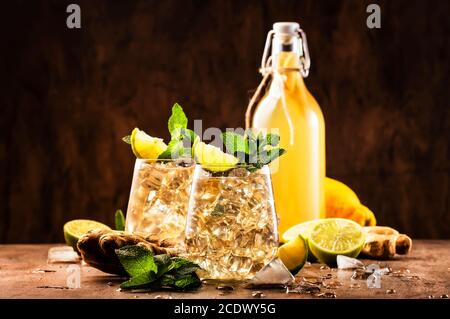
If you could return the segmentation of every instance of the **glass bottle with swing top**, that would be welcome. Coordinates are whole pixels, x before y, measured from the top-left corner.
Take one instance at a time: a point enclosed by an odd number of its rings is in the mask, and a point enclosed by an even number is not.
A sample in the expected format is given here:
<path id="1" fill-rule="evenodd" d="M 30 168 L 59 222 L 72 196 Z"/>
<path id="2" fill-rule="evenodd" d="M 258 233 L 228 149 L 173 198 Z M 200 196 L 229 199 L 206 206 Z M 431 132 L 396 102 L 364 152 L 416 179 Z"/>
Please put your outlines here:
<path id="1" fill-rule="evenodd" d="M 262 60 L 261 71 L 264 77 L 248 107 L 246 117 L 246 125 L 259 130 L 266 130 L 278 132 L 281 138 L 281 147 L 287 150 L 286 154 L 271 164 L 272 179 L 276 210 L 279 220 L 279 229 L 280 235 L 292 226 L 302 222 L 324 217 L 325 141 L 325 128 L 323 114 L 318 104 L 306 87 L 303 79 L 308 76 L 310 64 L 308 49 L 305 35 L 298 23 L 283 22 L 274 24 L 268 35 Z M 253 105 L 257 105 L 253 116 L 251 116 Z M 271 57 L 267 56 L 271 45 Z"/>

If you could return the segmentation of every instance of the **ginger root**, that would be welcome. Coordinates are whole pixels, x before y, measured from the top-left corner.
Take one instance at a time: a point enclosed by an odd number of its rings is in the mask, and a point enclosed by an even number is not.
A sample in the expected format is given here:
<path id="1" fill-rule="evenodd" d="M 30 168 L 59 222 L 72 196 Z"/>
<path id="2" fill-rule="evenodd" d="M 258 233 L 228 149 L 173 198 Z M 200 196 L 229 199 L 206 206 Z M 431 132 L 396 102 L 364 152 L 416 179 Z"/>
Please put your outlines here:
<path id="1" fill-rule="evenodd" d="M 152 251 L 155 255 L 160 254 L 176 255 L 178 250 L 174 248 L 174 244 L 167 241 L 162 241 L 153 235 L 148 236 L 106 229 L 101 230 L 94 230 L 87 233 L 80 238 L 77 243 L 77 247 L 83 259 L 87 264 L 104 272 L 119 275 L 126 275 L 126 272 L 122 266 L 114 250 L 129 245 L 138 245 L 143 246 Z"/>
<path id="2" fill-rule="evenodd" d="M 378 259 L 388 259 L 393 257 L 397 254 L 402 255 L 408 254 L 412 248 L 412 242 L 411 238 L 404 234 L 401 234 L 396 230 L 392 228 L 383 226 L 370 226 L 362 228 L 365 235 L 365 243 L 361 252 L 361 254 L 367 257 Z"/>

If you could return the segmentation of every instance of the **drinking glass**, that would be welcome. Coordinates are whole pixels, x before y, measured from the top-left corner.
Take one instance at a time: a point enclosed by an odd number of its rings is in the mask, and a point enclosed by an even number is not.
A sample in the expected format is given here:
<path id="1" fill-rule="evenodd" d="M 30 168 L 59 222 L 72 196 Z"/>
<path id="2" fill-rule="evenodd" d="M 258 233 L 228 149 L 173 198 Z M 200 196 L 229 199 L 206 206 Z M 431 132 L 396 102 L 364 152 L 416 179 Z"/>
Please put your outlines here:
<path id="1" fill-rule="evenodd" d="M 252 278 L 256 273 L 276 256 L 278 245 L 277 217 L 275 211 L 269 167 L 265 166 L 256 171 L 248 171 L 245 166 L 239 166 L 225 173 L 213 173 L 205 169 L 200 165 L 196 165 L 193 178 L 185 233 L 186 257 L 199 264 L 203 271 L 199 274 L 203 279 L 226 280 L 243 280 Z"/>
<path id="2" fill-rule="evenodd" d="M 193 173 L 195 166 L 189 162 L 177 160 L 160 160 L 136 159 L 126 218 L 126 231 L 157 235 L 162 240 L 170 240 L 175 244 L 183 245 L 184 241 L 184 234 L 189 197 Z"/>

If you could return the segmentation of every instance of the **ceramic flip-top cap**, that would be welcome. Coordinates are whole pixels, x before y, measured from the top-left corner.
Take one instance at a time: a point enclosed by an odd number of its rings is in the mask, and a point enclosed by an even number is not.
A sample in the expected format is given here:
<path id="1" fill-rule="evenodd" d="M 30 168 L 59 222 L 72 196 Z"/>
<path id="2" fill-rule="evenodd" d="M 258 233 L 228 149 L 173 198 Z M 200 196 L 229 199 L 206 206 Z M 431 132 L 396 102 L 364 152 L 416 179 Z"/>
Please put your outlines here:
<path id="1" fill-rule="evenodd" d="M 273 30 L 277 33 L 282 33 L 294 35 L 297 34 L 297 31 L 300 27 L 298 23 L 294 22 L 278 22 L 273 24 Z"/>

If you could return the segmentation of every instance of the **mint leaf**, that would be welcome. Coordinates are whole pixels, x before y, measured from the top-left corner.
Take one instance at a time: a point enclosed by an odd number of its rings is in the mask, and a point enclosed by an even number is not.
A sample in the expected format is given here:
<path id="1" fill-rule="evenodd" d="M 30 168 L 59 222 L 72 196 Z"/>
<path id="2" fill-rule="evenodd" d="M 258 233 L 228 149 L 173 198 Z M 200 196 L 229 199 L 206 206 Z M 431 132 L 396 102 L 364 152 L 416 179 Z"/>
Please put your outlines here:
<path id="1" fill-rule="evenodd" d="M 186 129 L 180 129 L 181 137 L 182 135 L 183 140 L 187 140 L 193 143 L 198 136 L 193 130 L 188 129 L 184 128 Z"/>
<path id="2" fill-rule="evenodd" d="M 188 274 L 195 273 L 195 271 L 199 270 L 201 268 L 196 264 L 192 264 L 194 265 L 186 265 L 181 268 L 178 271 L 177 269 L 177 274 L 180 275 L 184 275 Z"/>
<path id="3" fill-rule="evenodd" d="M 245 132 L 245 136 L 247 139 L 251 139 L 256 140 L 256 136 L 254 130 L 250 128 L 248 129 L 246 129 Z"/>
<path id="4" fill-rule="evenodd" d="M 182 128 L 186 129 L 187 127 L 188 120 L 181 106 L 177 103 L 175 103 L 172 108 L 172 113 L 168 121 L 168 129 L 171 135 L 176 134 L 176 129 Z"/>
<path id="5" fill-rule="evenodd" d="M 266 136 L 266 143 L 269 145 L 273 146 L 277 146 L 279 144 L 280 140 L 280 136 L 278 134 L 272 133 L 268 133 Z"/>
<path id="6" fill-rule="evenodd" d="M 125 246 L 119 249 L 116 249 L 115 251 L 122 265 L 126 271 L 131 277 L 135 277 L 139 276 L 143 274 L 148 274 L 152 272 L 156 274 L 158 270 L 151 251 L 141 246 L 135 245 L 130 246 Z"/>
<path id="7" fill-rule="evenodd" d="M 121 284 L 121 288 L 128 289 L 139 289 L 145 291 L 149 291 L 159 289 L 163 287 L 168 287 L 179 290 L 184 290 L 196 288 L 200 286 L 201 282 L 195 271 L 201 268 L 198 265 L 188 260 L 178 257 L 174 257 L 164 254 L 153 256 L 150 250 L 140 246 L 137 245 L 133 246 L 128 246 L 115 250 L 122 265 L 127 271 L 130 274 L 131 278 Z"/>
<path id="8" fill-rule="evenodd" d="M 160 282 L 161 286 L 171 286 L 175 284 L 176 279 L 175 275 L 171 274 L 165 274 L 160 278 Z"/>
<path id="9" fill-rule="evenodd" d="M 124 231 L 125 229 L 125 218 L 123 213 L 120 209 L 116 211 L 115 216 L 115 229 L 120 231 Z"/>
<path id="10" fill-rule="evenodd" d="M 225 132 L 221 134 L 221 138 L 225 147 L 227 152 L 232 155 L 236 154 L 238 152 L 242 152 L 247 153 L 247 149 L 245 140 L 243 136 L 239 134 L 232 132 Z"/>
<path id="11" fill-rule="evenodd" d="M 250 155 L 255 153 L 257 151 L 258 145 L 257 137 L 252 133 L 254 132 L 248 131 L 250 132 L 246 132 L 246 153 Z"/>
<path id="12" fill-rule="evenodd" d="M 176 159 L 182 157 L 191 157 L 192 150 L 191 150 L 193 142 L 197 135 L 191 130 L 187 128 L 188 119 L 183 111 L 181 106 L 176 102 L 172 108 L 172 114 L 168 121 L 168 129 L 171 135 L 171 140 L 168 145 L 167 149 L 161 154 L 159 155 L 158 159 L 162 160 L 165 159 Z"/>
<path id="13" fill-rule="evenodd" d="M 263 150 L 267 145 L 275 147 L 276 146 L 278 146 L 280 139 L 279 135 L 274 133 L 269 133 L 265 135 L 261 133 L 260 133 L 257 138 L 258 150 Z"/>
<path id="14" fill-rule="evenodd" d="M 287 150 L 280 148 L 273 148 L 269 150 L 264 150 L 259 153 L 258 156 L 258 164 L 264 165 L 268 164 L 277 158 L 287 152 L 285 151 Z"/>
<path id="15" fill-rule="evenodd" d="M 168 145 L 165 151 L 158 156 L 158 159 L 176 159 L 183 156 L 185 152 L 185 150 L 184 145 L 182 140 L 171 140 Z"/>
<path id="16" fill-rule="evenodd" d="M 181 275 L 165 274 L 165 275 L 161 277 L 160 282 L 161 286 L 166 286 L 178 289 L 183 290 L 198 288 L 201 284 L 201 282 L 196 273 L 191 273 L 189 274 Z"/>
<path id="17" fill-rule="evenodd" d="M 173 269 L 173 263 L 170 256 L 166 254 L 161 254 L 153 257 L 156 263 L 158 268 L 157 277 L 161 277 L 163 275 Z"/>
<path id="18" fill-rule="evenodd" d="M 193 131 L 189 129 L 185 128 L 176 128 L 172 131 L 171 136 L 171 140 L 184 140 L 191 141 L 193 142 L 197 136 L 197 134 Z"/>
<path id="19" fill-rule="evenodd" d="M 164 257 L 166 265 L 165 266 L 168 271 L 160 275 L 160 272 L 158 270 L 158 276 L 160 276 L 160 281 L 161 286 L 169 286 L 178 289 L 184 290 L 198 287 L 201 283 L 195 271 L 201 268 L 197 264 L 183 258 L 175 257 L 169 258 L 170 262 L 170 266 L 167 266 L 167 259 L 168 255 L 161 255 L 166 257 Z"/>
<path id="20" fill-rule="evenodd" d="M 128 136 L 124 136 L 122 139 L 122 141 L 128 144 L 131 144 L 131 135 L 126 135 Z"/>
<path id="21" fill-rule="evenodd" d="M 155 277 L 156 276 L 152 273 L 141 273 L 143 274 L 133 277 L 127 281 L 123 282 L 120 286 L 120 288 L 129 289 L 133 289 L 146 288 L 146 286 L 154 281 Z"/>
<path id="22" fill-rule="evenodd" d="M 200 269 L 200 266 L 195 263 L 190 261 L 183 258 L 177 257 L 172 257 L 171 259 L 172 265 L 172 269 L 175 269 L 179 271 L 177 272 L 182 271 L 179 269 L 184 269 L 184 273 L 186 273 L 186 269 L 189 269 L 189 272 L 192 272 L 198 269 Z"/>
<path id="23" fill-rule="evenodd" d="M 195 273 L 187 275 L 177 278 L 175 282 L 174 281 L 174 286 L 178 288 L 183 290 L 196 288 L 200 286 L 201 282 L 197 275 Z"/>

